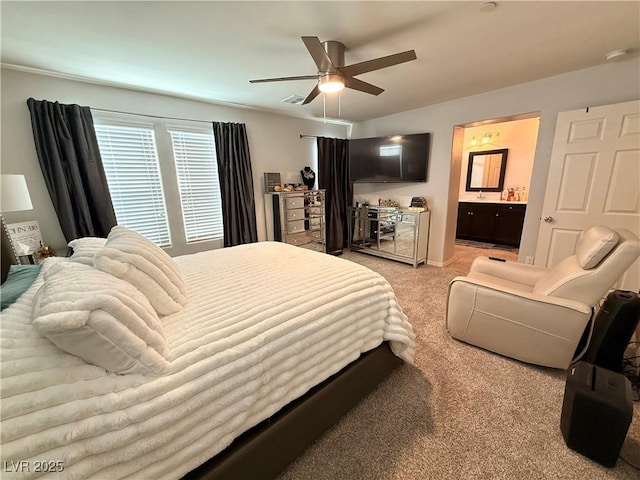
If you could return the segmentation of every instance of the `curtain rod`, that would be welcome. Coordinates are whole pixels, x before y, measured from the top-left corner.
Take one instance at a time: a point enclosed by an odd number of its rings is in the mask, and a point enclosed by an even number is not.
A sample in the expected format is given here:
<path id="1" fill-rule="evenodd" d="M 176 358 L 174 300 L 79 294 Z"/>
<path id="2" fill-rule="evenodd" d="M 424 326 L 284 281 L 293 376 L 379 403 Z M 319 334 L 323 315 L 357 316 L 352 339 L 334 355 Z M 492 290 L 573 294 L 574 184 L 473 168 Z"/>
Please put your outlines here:
<path id="1" fill-rule="evenodd" d="M 299 135 L 300 139 L 305 138 L 317 138 L 315 139 L 322 138 L 327 138 L 343 140 L 348 140 L 348 137 L 347 139 L 336 137 L 330 137 L 311 135 L 301 134 Z"/>
<path id="2" fill-rule="evenodd" d="M 90 107 L 91 110 L 120 114 L 140 116 L 148 117 L 153 118 L 174 120 L 205 123 L 212 125 L 213 121 L 191 119 L 176 117 L 172 117 L 157 115 L 144 114 L 129 112 L 104 109 Z"/>

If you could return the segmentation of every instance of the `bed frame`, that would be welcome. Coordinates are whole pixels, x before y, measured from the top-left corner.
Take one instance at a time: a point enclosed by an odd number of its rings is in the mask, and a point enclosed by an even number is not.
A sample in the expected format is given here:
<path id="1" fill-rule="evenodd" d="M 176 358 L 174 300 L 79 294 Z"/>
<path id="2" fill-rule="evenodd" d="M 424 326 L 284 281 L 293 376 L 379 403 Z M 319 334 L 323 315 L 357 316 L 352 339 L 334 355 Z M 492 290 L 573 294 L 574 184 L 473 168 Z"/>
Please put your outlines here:
<path id="1" fill-rule="evenodd" d="M 404 362 L 392 353 L 388 343 L 385 342 L 377 348 L 361 355 L 357 360 L 309 391 L 303 396 L 287 405 L 275 415 L 257 425 L 240 436 L 226 449 L 183 477 L 184 480 L 272 479 L 297 457 L 323 433 L 361 400 L 397 367 Z"/>

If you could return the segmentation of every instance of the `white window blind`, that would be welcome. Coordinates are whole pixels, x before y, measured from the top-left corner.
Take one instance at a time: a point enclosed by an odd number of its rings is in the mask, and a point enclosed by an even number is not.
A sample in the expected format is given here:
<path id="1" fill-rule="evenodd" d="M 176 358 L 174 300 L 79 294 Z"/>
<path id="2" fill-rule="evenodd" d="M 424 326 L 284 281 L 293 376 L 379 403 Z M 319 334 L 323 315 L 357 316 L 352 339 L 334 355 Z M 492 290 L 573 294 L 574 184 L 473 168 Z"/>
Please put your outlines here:
<path id="1" fill-rule="evenodd" d="M 219 238 L 223 238 L 222 208 L 214 141 L 212 133 L 198 133 L 175 130 L 169 130 L 172 141 L 186 238 L 187 242 Z"/>
<path id="2" fill-rule="evenodd" d="M 160 246 L 170 246 L 171 242 L 165 202 L 153 129 L 149 127 L 139 127 L 116 125 L 96 125 L 95 129 L 106 176 L 118 224 L 136 231 Z"/>

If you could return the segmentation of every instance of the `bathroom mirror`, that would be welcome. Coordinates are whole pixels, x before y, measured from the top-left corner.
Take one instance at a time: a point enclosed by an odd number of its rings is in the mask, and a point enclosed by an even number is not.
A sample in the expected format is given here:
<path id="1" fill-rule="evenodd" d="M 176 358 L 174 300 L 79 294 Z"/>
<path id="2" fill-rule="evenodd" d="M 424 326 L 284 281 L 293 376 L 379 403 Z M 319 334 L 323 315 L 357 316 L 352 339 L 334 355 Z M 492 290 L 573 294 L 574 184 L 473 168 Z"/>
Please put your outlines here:
<path id="1" fill-rule="evenodd" d="M 498 149 L 496 150 L 469 152 L 469 158 L 466 185 L 466 191 L 478 191 L 499 192 L 503 190 L 507 158 L 508 149 Z"/>

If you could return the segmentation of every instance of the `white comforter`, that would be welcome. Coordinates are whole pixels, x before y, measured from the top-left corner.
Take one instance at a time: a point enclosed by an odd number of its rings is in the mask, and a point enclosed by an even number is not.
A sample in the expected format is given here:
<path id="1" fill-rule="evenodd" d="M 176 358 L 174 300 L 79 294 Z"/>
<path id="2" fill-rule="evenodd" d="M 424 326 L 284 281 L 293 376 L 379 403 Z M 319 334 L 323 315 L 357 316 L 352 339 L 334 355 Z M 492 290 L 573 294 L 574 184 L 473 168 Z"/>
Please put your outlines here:
<path id="1" fill-rule="evenodd" d="M 30 478 L 42 475 L 35 467 L 54 469 L 56 478 L 178 478 L 228 446 L 239 434 L 268 417 L 384 340 L 390 340 L 393 352 L 410 363 L 413 357 L 414 335 L 388 283 L 378 274 L 351 262 L 280 243 L 265 242 L 175 258 L 188 284 L 189 300 L 183 311 L 161 318 L 173 358 L 167 373 L 156 378 L 108 373 L 58 349 L 31 327 L 31 301 L 42 279 L 1 315 L 1 454 L 3 478 Z"/>

